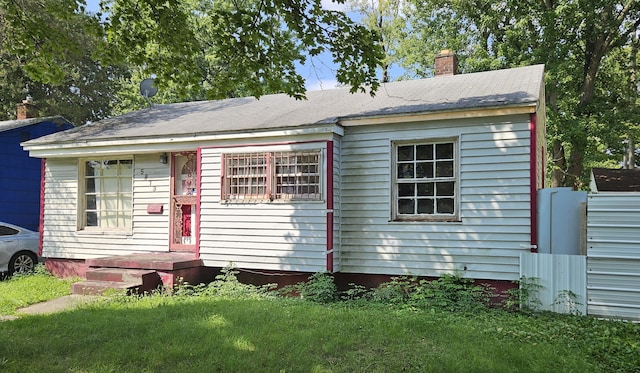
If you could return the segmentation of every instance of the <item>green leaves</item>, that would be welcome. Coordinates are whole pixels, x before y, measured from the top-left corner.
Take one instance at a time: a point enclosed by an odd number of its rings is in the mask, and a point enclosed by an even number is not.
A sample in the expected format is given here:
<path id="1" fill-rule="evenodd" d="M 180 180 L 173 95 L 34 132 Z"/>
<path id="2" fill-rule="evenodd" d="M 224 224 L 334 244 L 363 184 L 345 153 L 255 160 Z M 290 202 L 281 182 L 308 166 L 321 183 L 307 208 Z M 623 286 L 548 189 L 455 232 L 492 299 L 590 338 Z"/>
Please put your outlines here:
<path id="1" fill-rule="evenodd" d="M 84 41 L 74 36 L 79 32 L 92 34 L 97 26 L 97 22 L 89 22 L 76 12 L 78 5 L 82 5 L 85 1 L 65 0 L 28 0 L 22 1 L 0 0 L 0 43 L 5 52 L 20 59 L 26 72 L 31 78 L 46 84 L 59 84 L 67 77 L 70 61 L 84 54 Z"/>
<path id="2" fill-rule="evenodd" d="M 15 119 L 16 104 L 24 99 L 27 92 L 33 97 L 40 110 L 40 116 L 61 115 L 76 125 L 108 116 L 115 101 L 115 92 L 118 87 L 117 80 L 124 73 L 120 65 L 101 65 L 94 55 L 103 45 L 101 26 L 96 18 L 76 11 L 76 6 L 84 3 L 74 1 L 40 0 L 10 1 L 0 0 L 0 84 L 0 119 Z"/>
<path id="3" fill-rule="evenodd" d="M 305 62 L 306 54 L 315 55 L 328 50 L 338 65 L 337 77 L 339 82 L 352 86 L 352 91 L 378 88 L 374 68 L 383 55 L 376 43 L 376 35 L 351 21 L 345 14 L 322 9 L 321 0 L 277 0 L 211 1 L 143 0 L 127 1 L 117 0 L 103 10 L 109 14 L 106 25 L 109 48 L 105 54 L 109 61 L 125 61 L 129 64 L 142 67 L 145 73 L 158 75 L 158 86 L 188 87 L 193 84 L 206 83 L 207 98 L 221 98 L 235 95 L 234 91 L 246 92 L 257 97 L 268 93 L 283 92 L 298 98 L 304 97 L 304 80 L 296 71 L 296 63 Z"/>
<path id="4" fill-rule="evenodd" d="M 609 135 L 615 130 L 620 135 L 628 132 L 628 128 L 619 128 L 618 122 L 607 113 L 627 111 L 629 102 L 638 100 L 637 91 L 626 99 L 627 104 L 611 99 L 634 79 L 630 53 L 623 62 L 619 58 L 615 65 L 608 62 L 610 56 L 631 45 L 632 37 L 640 26 L 640 2 L 633 0 L 529 1 L 507 0 L 494 1 L 430 0 L 410 0 L 413 7 L 408 13 L 413 31 L 402 45 L 402 61 L 405 68 L 419 76 L 428 76 L 436 54 L 441 49 L 453 49 L 458 55 L 461 72 L 469 72 L 542 63 L 546 66 L 547 125 L 549 140 L 559 140 L 568 160 L 567 164 L 556 164 L 568 178 L 553 179 L 552 186 L 584 187 L 587 173 L 584 165 L 602 157 L 603 153 L 621 147 L 620 141 Z M 611 68 L 625 71 L 621 74 L 612 74 Z M 608 126 L 609 134 L 601 131 Z M 550 156 L 550 160 L 562 159 Z"/>
<path id="5" fill-rule="evenodd" d="M 259 96 L 270 93 L 282 92 L 303 99 L 305 90 L 304 79 L 296 70 L 297 65 L 305 62 L 307 57 L 329 52 L 337 66 L 337 78 L 340 83 L 350 86 L 352 91 L 368 91 L 373 93 L 378 86 L 375 68 L 383 57 L 376 34 L 355 23 L 343 13 L 323 9 L 320 0 L 101 0 L 101 14 L 85 15 L 86 4 L 84 0 L 0 0 L 0 44 L 7 55 L 19 58 L 23 70 L 29 79 L 40 84 L 59 86 L 76 77 L 79 70 L 75 67 L 80 59 L 89 58 L 100 63 L 103 69 L 125 65 L 145 76 L 155 75 L 158 86 L 165 91 L 173 91 L 180 99 L 199 98 L 221 98 L 240 95 Z"/>

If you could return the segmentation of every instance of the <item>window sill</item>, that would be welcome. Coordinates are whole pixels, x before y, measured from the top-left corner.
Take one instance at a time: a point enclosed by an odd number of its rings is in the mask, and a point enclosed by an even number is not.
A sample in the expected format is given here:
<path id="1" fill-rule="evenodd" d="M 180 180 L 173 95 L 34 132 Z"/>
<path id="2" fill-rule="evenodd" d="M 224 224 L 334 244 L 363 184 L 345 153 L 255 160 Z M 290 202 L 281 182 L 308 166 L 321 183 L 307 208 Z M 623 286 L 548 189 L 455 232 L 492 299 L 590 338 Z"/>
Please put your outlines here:
<path id="1" fill-rule="evenodd" d="M 119 237 L 128 237 L 133 235 L 133 231 L 129 229 L 123 230 L 89 230 L 83 229 L 85 230 L 80 230 L 76 231 L 76 234 L 82 236 L 98 236 L 102 237 L 106 236 Z"/>
<path id="2" fill-rule="evenodd" d="M 324 200 L 294 200 L 296 199 L 288 200 L 255 200 L 247 199 L 243 200 L 240 199 L 236 200 L 221 200 L 218 202 L 222 205 L 247 205 L 270 204 L 275 204 L 279 205 L 288 204 L 323 204 L 327 202 Z"/>
<path id="3" fill-rule="evenodd" d="M 400 224 L 438 224 L 449 225 L 462 224 L 462 220 L 454 219 L 397 219 L 388 221 L 391 223 Z"/>

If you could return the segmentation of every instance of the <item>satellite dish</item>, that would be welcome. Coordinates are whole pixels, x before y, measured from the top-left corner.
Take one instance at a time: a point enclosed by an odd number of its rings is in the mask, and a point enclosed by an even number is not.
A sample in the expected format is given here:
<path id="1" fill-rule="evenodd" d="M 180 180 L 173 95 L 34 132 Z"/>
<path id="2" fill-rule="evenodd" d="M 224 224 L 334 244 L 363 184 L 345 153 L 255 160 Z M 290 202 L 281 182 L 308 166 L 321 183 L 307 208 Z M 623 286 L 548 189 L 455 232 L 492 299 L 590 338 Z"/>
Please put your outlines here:
<path id="1" fill-rule="evenodd" d="M 148 78 L 143 80 L 140 84 L 140 94 L 146 99 L 147 99 L 156 95 L 158 91 L 158 87 L 154 85 L 154 79 L 150 78 Z"/>

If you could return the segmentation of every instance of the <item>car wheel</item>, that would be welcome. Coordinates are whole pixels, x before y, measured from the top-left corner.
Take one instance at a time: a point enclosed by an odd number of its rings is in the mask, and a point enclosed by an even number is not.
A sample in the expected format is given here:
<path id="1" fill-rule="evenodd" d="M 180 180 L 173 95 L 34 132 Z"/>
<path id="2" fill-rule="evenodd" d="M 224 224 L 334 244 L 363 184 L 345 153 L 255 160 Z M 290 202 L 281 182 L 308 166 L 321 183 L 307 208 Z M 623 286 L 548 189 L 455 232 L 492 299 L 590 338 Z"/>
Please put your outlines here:
<path id="1" fill-rule="evenodd" d="M 37 262 L 37 257 L 33 253 L 24 251 L 26 252 L 20 252 L 14 255 L 11 259 L 9 263 L 9 274 L 18 273 L 25 273 L 33 271 Z"/>

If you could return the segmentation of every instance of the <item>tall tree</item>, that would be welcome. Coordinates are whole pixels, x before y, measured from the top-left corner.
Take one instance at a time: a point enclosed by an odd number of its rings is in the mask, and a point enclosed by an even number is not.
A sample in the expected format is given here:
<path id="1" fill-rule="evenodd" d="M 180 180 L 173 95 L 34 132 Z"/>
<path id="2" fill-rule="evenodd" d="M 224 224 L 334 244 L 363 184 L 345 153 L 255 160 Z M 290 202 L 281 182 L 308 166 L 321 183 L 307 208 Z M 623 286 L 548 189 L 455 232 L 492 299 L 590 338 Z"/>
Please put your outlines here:
<path id="1" fill-rule="evenodd" d="M 0 0 L 0 87 L 0 120 L 15 118 L 16 106 L 28 94 L 32 96 L 40 110 L 41 115 L 61 115 L 76 125 L 100 119 L 110 114 L 111 107 L 116 101 L 116 93 L 119 89 L 118 78 L 124 71 L 119 65 L 104 66 L 92 55 L 103 44 L 96 31 L 100 28 L 95 18 L 83 13 L 80 8 L 75 9 L 76 3 L 56 0 L 36 0 L 10 1 Z"/>
<path id="2" fill-rule="evenodd" d="M 100 0 L 101 13 L 94 15 L 91 22 L 81 22 L 84 35 L 93 36 L 96 49 L 87 51 L 85 42 L 67 29 L 86 8 L 86 0 L 0 0 L 0 22 L 3 28 L 3 45 L 9 55 L 19 57 L 24 75 L 33 82 L 51 87 L 64 86 L 71 78 L 85 74 L 74 67 L 75 61 L 88 56 L 100 62 L 105 71 L 114 66 L 126 65 L 142 76 L 156 75 L 159 87 L 176 92 L 181 99 L 226 97 L 241 94 L 260 96 L 267 93 L 284 92 L 297 98 L 304 98 L 304 80 L 296 70 L 296 64 L 328 51 L 337 65 L 336 77 L 339 82 L 350 87 L 352 91 L 367 91 L 373 94 L 379 85 L 375 70 L 383 55 L 376 33 L 354 22 L 342 12 L 323 9 L 321 0 Z M 124 79 L 125 86 L 131 87 L 133 83 Z"/>
<path id="3" fill-rule="evenodd" d="M 604 81 L 603 62 L 613 53 L 630 45 L 632 35 L 636 33 L 640 24 L 640 3 L 636 0 L 526 0 L 459 1 L 451 0 L 412 0 L 414 7 L 411 22 L 413 32 L 403 47 L 405 67 L 413 70 L 416 75 L 429 74 L 434 55 L 442 48 L 458 50 L 461 70 L 473 71 L 509 67 L 543 62 L 547 68 L 546 82 L 548 117 L 548 132 L 553 165 L 552 186 L 566 185 L 581 188 L 586 175 L 584 165 L 594 155 L 590 152 L 603 147 L 593 145 L 603 141 L 604 129 L 618 124 L 604 122 L 606 111 L 612 109 L 601 95 L 616 87 L 605 88 L 608 82 Z M 619 144 L 605 144 L 604 147 L 619 147 Z"/>
<path id="4" fill-rule="evenodd" d="M 403 10 L 404 0 L 349 0 L 350 8 L 361 16 L 360 22 L 370 30 L 374 30 L 380 37 L 379 45 L 381 46 L 384 56 L 380 63 L 380 67 L 382 71 L 381 82 L 389 82 L 391 78 L 390 75 L 390 69 L 391 65 L 397 63 L 397 58 L 396 54 L 400 41 L 406 37 L 406 28 L 407 22 Z"/>

